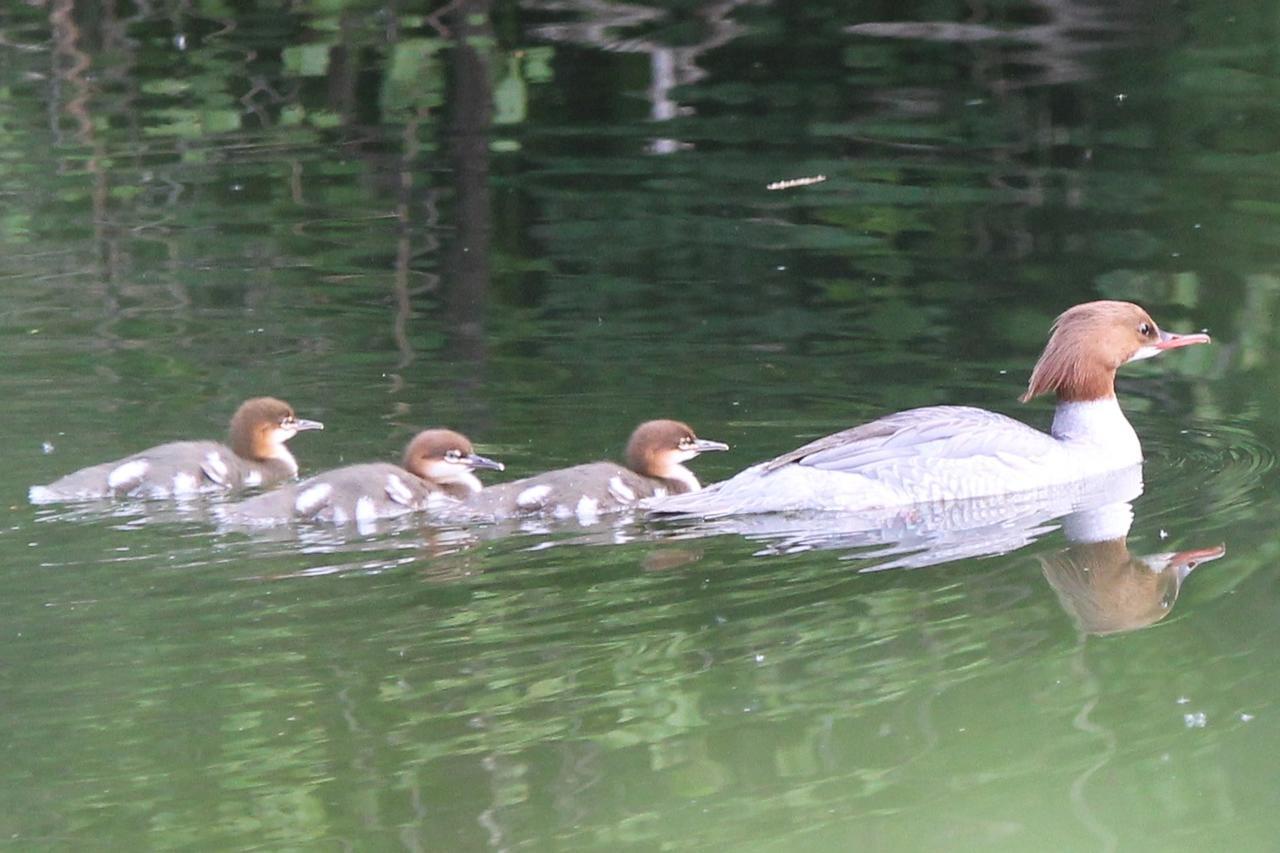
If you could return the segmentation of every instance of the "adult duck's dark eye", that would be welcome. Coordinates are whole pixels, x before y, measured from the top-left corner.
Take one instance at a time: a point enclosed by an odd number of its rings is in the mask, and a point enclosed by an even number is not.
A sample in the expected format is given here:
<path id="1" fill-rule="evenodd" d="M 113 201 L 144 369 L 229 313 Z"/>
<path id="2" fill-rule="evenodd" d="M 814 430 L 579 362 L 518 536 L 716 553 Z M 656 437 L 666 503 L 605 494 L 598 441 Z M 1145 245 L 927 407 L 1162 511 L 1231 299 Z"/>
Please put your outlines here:
<path id="1" fill-rule="evenodd" d="M 1153 332 L 1153 327 L 1151 323 L 1144 322 L 1139 325 L 1138 330 L 1142 336 L 1150 336 Z"/>

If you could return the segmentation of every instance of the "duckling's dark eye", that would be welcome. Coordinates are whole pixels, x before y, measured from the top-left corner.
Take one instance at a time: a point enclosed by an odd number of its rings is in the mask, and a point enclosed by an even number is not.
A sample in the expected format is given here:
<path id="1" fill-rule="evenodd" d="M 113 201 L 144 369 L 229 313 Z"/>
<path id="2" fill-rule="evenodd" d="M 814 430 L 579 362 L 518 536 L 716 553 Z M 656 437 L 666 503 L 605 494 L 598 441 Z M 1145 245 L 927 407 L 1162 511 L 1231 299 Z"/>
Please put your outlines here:
<path id="1" fill-rule="evenodd" d="M 689 447 L 692 443 L 692 439 L 688 436 L 683 436 L 679 442 L 679 447 L 684 448 Z"/>
<path id="2" fill-rule="evenodd" d="M 451 449 L 446 452 L 444 456 L 445 460 L 449 462 L 458 462 L 461 457 L 461 453 L 455 449 Z"/>
<path id="3" fill-rule="evenodd" d="M 1154 330 L 1152 324 L 1144 322 L 1139 325 L 1138 330 L 1145 338 L 1151 336 Z"/>

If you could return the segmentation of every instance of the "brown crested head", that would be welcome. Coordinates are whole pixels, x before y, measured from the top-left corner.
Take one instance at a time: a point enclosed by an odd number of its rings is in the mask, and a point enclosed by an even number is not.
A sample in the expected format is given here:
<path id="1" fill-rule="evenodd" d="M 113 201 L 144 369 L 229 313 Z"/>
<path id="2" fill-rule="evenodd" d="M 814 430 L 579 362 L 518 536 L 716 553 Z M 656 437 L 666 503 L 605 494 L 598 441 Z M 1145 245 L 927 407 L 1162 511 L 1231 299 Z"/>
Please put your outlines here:
<path id="1" fill-rule="evenodd" d="M 279 456 L 284 442 L 300 431 L 312 429 L 324 429 L 320 422 L 298 418 L 290 405 L 283 401 L 272 397 L 260 397 L 247 400 L 237 409 L 230 422 L 229 443 L 233 451 L 243 458 L 263 460 Z"/>
<path id="2" fill-rule="evenodd" d="M 641 423 L 632 434 L 626 447 L 626 463 L 628 468 L 645 476 L 691 482 L 694 488 L 697 480 L 680 464 L 704 452 L 729 449 L 727 444 L 698 438 L 687 424 L 674 420 L 660 419 Z"/>
<path id="3" fill-rule="evenodd" d="M 427 472 L 431 463 L 443 461 L 448 458 L 461 459 L 474 453 L 472 442 L 465 436 L 450 429 L 429 429 L 418 433 L 407 445 L 402 457 L 402 467 L 411 472 L 425 479 L 431 479 Z"/>
<path id="4" fill-rule="evenodd" d="M 1179 335 L 1161 331 L 1146 311 L 1136 304 L 1120 301 L 1102 300 L 1076 305 L 1059 315 L 1052 326 L 1050 338 L 1032 373 L 1027 390 L 1019 399 L 1025 403 L 1039 394 L 1053 392 L 1060 401 L 1088 401 L 1114 396 L 1115 371 L 1126 362 L 1154 356 L 1165 350 L 1197 343 L 1209 343 L 1209 336 L 1201 334 Z"/>
<path id="5" fill-rule="evenodd" d="M 673 420 L 661 419 L 643 422 L 633 431 L 626 448 L 626 466 L 635 472 L 652 477 L 664 477 L 681 447 L 690 448 L 697 439 L 692 429 L 685 423 Z"/>
<path id="6" fill-rule="evenodd" d="M 443 485 L 464 485 L 470 490 L 478 490 L 479 484 L 471 472 L 477 468 L 504 470 L 502 464 L 475 453 L 472 443 L 466 436 L 453 430 L 439 428 L 421 431 L 406 446 L 402 459 L 402 467 L 423 479 Z"/>

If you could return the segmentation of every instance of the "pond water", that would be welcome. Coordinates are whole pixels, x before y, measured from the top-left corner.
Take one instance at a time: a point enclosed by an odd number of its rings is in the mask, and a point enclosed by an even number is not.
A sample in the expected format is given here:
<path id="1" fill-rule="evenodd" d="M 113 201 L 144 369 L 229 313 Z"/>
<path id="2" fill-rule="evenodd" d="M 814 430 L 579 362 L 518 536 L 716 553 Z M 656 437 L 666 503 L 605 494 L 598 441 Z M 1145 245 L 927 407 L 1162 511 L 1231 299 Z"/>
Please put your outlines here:
<path id="1" fill-rule="evenodd" d="M 0 581 L 0 691 L 5 698 L 0 835 L 18 849 L 1274 850 L 1280 733 L 1277 444 L 1280 440 L 1280 47 L 1277 3 L 902 3 L 457 1 L 423 10 L 361 2 L 48 2 L 0 10 L 0 319 L 5 345 Z M 667 415 L 733 447 L 692 464 L 705 482 L 884 412 L 937 402 L 982 405 L 1046 427 L 1050 404 L 1016 402 L 1056 313 L 1096 297 L 1134 299 L 1172 330 L 1209 329 L 1216 342 L 1124 369 L 1119 394 L 1147 450 L 1141 486 L 1122 486 L 1108 512 L 1116 535 L 1102 546 L 1078 541 L 1069 518 L 999 516 L 962 535 L 849 539 L 837 519 L 778 519 L 723 526 L 645 520 L 480 529 L 404 521 L 373 534 L 315 529 L 247 533 L 210 523 L 207 504 L 29 507 L 28 485 L 174 437 L 217 437 L 241 398 L 276 394 L 328 427 L 291 443 L 305 474 L 352 461 L 392 459 L 417 428 L 449 424 L 509 467 L 489 483 L 596 458 L 616 458 L 637 421 Z M 1152 591 L 1140 557 L 1190 551 L 1200 566 L 1183 583 Z"/>

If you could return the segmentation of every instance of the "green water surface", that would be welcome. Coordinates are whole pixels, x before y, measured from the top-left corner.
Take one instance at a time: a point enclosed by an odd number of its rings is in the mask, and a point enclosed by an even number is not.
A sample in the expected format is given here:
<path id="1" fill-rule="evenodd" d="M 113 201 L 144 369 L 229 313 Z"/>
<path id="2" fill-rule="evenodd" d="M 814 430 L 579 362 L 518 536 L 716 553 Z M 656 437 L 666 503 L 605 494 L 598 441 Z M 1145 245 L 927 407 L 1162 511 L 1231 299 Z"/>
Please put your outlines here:
<path id="1" fill-rule="evenodd" d="M 540 2 L 47 1 L 0 9 L 0 335 L 3 339 L 0 565 L 0 841 L 22 850 L 1275 850 L 1280 842 L 1280 583 L 1276 583 L 1280 355 L 1280 3 L 1267 2 Z M 678 417 L 734 449 L 692 463 L 711 482 L 815 437 L 900 408 L 948 402 L 986 406 L 1046 427 L 1051 403 L 1016 403 L 1056 313 L 1097 297 L 1137 300 L 1171 330 L 1209 329 L 1216 342 L 1124 368 L 1118 391 L 1147 452 L 1143 487 L 1123 549 L 1136 556 L 1223 545 L 1150 620 L 1098 636 L 1067 583 L 1089 561 L 1051 518 L 1025 529 L 997 518 L 962 551 L 896 570 L 872 549 L 639 519 L 470 529 L 410 521 L 377 532 L 221 529 L 204 504 L 31 508 L 27 486 L 175 437 L 218 437 L 240 399 L 273 393 L 328 428 L 293 440 L 304 475 L 351 461 L 392 460 L 416 429 L 448 424 L 509 466 L 490 483 L 619 453 L 633 425 L 649 417 Z M 770 191 L 770 182 L 822 176 L 821 182 Z"/>

